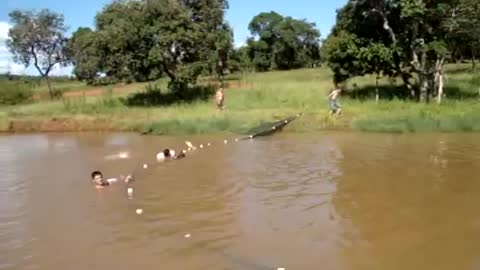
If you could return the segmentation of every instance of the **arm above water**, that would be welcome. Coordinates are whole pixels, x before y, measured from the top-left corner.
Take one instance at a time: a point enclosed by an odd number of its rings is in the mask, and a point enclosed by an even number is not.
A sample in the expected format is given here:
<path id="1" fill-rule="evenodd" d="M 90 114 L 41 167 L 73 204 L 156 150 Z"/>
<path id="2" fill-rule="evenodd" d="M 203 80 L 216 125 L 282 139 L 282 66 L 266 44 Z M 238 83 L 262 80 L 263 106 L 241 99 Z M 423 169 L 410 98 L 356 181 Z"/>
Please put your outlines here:
<path id="1" fill-rule="evenodd" d="M 108 178 L 110 179 L 106 179 L 106 180 L 109 184 L 113 183 L 118 182 L 118 178 Z"/>

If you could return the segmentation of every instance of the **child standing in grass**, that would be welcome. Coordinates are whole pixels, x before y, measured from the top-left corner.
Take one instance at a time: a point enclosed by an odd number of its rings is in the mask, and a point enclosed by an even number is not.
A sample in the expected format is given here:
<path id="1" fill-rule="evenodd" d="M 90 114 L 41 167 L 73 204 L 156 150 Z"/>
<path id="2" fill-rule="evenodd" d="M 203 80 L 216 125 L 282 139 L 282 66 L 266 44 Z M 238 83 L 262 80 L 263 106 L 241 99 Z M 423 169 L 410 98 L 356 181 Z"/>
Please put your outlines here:
<path id="1" fill-rule="evenodd" d="M 340 114 L 341 110 L 341 107 L 338 102 L 338 99 L 342 91 L 341 87 L 337 84 L 336 85 L 335 89 L 332 90 L 328 97 L 329 97 L 330 109 L 330 113 L 331 115 L 336 114 Z"/>
<path id="2" fill-rule="evenodd" d="M 216 105 L 218 110 L 223 110 L 224 108 L 224 92 L 223 87 L 220 87 L 217 91 L 215 97 Z"/>

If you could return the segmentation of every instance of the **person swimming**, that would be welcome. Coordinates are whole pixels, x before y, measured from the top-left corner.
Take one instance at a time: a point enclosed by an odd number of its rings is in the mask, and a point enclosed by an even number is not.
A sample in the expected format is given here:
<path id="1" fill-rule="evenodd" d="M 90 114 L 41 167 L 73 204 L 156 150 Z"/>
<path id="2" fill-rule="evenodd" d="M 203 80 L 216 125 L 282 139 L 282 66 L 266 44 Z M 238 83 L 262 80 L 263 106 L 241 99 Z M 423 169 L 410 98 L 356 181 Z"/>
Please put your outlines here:
<path id="1" fill-rule="evenodd" d="M 176 159 L 174 160 L 185 158 L 186 156 L 184 152 L 183 151 L 181 152 L 177 155 L 175 151 L 176 150 L 168 149 L 169 148 L 165 149 L 161 152 L 160 152 L 156 155 L 157 161 L 162 162 L 160 161 L 164 161 L 168 159 Z"/>
<path id="2" fill-rule="evenodd" d="M 103 174 L 99 171 L 93 171 L 91 175 L 92 180 L 95 185 L 96 188 L 102 188 L 110 185 L 110 182 L 106 180 L 103 179 Z"/>
<path id="3" fill-rule="evenodd" d="M 112 183 L 118 182 L 118 179 L 116 178 L 111 178 L 104 180 L 103 175 L 100 171 L 95 171 L 91 173 L 92 182 L 94 183 L 96 188 L 103 188 L 110 185 Z M 125 178 L 125 182 L 128 183 L 133 181 L 134 180 L 132 176 L 130 175 L 129 175 Z"/>

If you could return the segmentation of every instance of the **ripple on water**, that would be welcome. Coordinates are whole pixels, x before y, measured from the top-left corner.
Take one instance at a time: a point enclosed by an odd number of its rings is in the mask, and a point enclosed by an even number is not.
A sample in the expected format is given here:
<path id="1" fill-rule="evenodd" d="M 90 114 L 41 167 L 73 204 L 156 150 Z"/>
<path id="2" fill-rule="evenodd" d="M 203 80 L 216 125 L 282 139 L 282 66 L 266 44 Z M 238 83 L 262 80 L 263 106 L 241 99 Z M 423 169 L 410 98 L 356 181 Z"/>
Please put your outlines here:
<path id="1" fill-rule="evenodd" d="M 438 264 L 418 263 L 424 255 L 436 262 L 453 262 L 460 265 L 476 257 L 478 224 L 476 205 L 480 204 L 478 193 L 480 186 L 474 177 L 479 168 L 480 143 L 473 137 L 452 136 L 328 135 L 299 137 L 278 135 L 268 138 L 211 147 L 205 152 L 196 152 L 184 160 L 149 167 L 134 185 L 134 198 L 128 201 L 124 184 L 118 183 L 102 191 L 92 189 L 87 179 L 92 165 L 109 174 L 123 172 L 135 163 L 144 164 L 145 160 L 136 160 L 139 155 L 120 162 L 104 161 L 104 154 L 126 146 L 133 153 L 153 152 L 151 142 L 158 139 L 163 146 L 163 138 L 145 139 L 145 145 L 137 146 L 144 139 L 126 140 L 123 136 L 104 137 L 96 135 L 87 139 L 79 136 L 74 139 L 50 137 L 46 144 L 43 136 L 0 138 L 0 268 L 30 269 L 36 265 L 38 269 L 155 269 L 160 266 L 167 269 L 274 269 L 279 266 L 299 270 L 314 269 L 317 265 L 330 269 L 363 269 L 357 265 L 369 265 L 376 269 L 438 269 Z M 137 215 L 134 210 L 143 209 L 143 215 Z"/>
<path id="2" fill-rule="evenodd" d="M 335 191 L 334 181 L 342 175 L 336 164 L 341 161 L 342 155 L 335 148 L 332 142 L 323 140 L 319 143 L 312 143 L 306 142 L 293 144 L 288 141 L 281 141 L 270 140 L 257 142 L 254 147 L 242 150 L 236 155 L 232 157 L 232 161 L 242 168 L 239 176 L 249 179 L 249 185 L 261 198 L 262 203 L 277 209 L 293 208 L 312 209 L 324 204 L 325 200 L 329 200 L 331 193 Z M 252 155 L 254 162 L 249 162 L 247 158 L 242 158 L 243 154 Z"/>
<path id="3" fill-rule="evenodd" d="M 26 165 L 19 156 L 22 150 L 26 150 L 24 143 L 9 139 L 9 137 L 4 137 L 0 139 L 0 170 L 1 174 L 0 181 L 0 259 L 7 269 L 11 265 L 17 265 L 22 263 L 30 258 L 27 254 L 26 249 L 32 241 L 32 237 L 29 230 L 27 217 L 28 189 L 28 184 L 26 178 L 21 176 Z"/>

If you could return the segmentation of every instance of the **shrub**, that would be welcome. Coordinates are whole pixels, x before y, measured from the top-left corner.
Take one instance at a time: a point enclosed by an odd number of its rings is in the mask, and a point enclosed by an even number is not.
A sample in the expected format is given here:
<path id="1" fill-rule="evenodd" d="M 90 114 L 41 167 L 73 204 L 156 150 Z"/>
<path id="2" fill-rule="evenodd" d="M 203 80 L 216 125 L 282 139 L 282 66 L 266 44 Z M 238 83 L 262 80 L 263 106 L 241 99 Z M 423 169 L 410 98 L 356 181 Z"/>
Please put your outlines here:
<path id="1" fill-rule="evenodd" d="M 22 83 L 5 82 L 0 83 L 0 104 L 5 105 L 11 105 L 22 104 L 27 103 L 32 101 L 33 97 L 33 93 L 32 89 L 28 87 L 29 86 Z"/>

